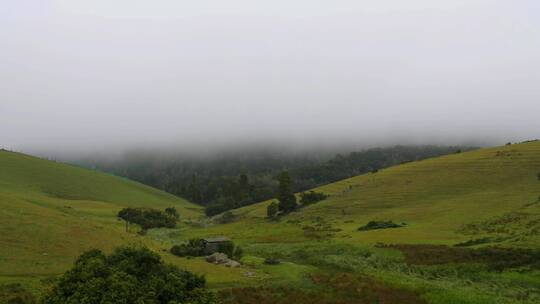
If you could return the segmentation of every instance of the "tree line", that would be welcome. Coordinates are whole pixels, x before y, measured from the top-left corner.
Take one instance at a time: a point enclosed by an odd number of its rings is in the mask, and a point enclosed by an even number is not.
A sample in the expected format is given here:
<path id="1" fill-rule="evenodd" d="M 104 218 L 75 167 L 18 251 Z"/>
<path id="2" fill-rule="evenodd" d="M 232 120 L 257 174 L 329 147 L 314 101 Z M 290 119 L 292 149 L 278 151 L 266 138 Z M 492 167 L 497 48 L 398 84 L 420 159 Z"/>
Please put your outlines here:
<path id="1" fill-rule="evenodd" d="M 203 159 L 159 157 L 133 157 L 113 162 L 85 162 L 94 168 L 129 178 L 166 191 L 206 207 L 206 213 L 210 216 L 229 210 L 277 197 L 279 190 L 279 179 L 281 172 L 288 171 L 292 182 L 290 186 L 293 193 L 301 192 L 318 186 L 402 163 L 434 157 L 472 149 L 468 147 L 437 146 L 396 146 L 387 148 L 376 148 L 328 157 L 315 153 L 311 154 L 263 153 L 257 152 Z"/>

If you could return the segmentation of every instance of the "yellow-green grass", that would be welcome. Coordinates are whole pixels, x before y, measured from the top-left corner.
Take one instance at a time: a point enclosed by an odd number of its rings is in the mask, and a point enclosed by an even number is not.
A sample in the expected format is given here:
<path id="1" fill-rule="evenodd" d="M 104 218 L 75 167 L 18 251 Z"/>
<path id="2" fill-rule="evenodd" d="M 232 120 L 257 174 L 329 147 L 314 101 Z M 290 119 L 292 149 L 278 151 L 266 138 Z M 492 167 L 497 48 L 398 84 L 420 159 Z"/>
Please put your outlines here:
<path id="1" fill-rule="evenodd" d="M 20 281 L 32 286 L 45 277 L 58 275 L 68 269 L 78 255 L 84 251 L 93 248 L 99 248 L 108 251 L 117 246 L 128 243 L 145 242 L 157 249 L 160 244 L 148 242 L 145 238 L 134 233 L 126 233 L 122 222 L 118 221 L 115 215 L 122 207 L 150 207 L 162 209 L 166 207 L 176 207 L 182 218 L 195 218 L 202 215 L 201 208 L 177 197 L 129 180 L 77 167 L 45 160 L 13 152 L 0 151 L 0 283 Z"/>
<path id="2" fill-rule="evenodd" d="M 39 279 L 65 271 L 82 251 L 91 248 L 109 249 L 130 242 L 143 242 L 161 253 L 165 260 L 197 273 L 206 275 L 210 287 L 216 288 L 280 282 L 292 284 L 303 280 L 304 274 L 315 270 L 312 266 L 295 264 L 289 261 L 277 266 L 269 266 L 261 263 L 262 252 L 257 257 L 257 245 L 274 244 L 285 251 L 294 248 L 294 244 L 305 243 L 308 250 L 319 243 L 329 247 L 335 244 L 369 247 L 376 243 L 452 244 L 483 236 L 462 234 L 461 229 L 467 224 L 481 222 L 511 212 L 522 212 L 540 216 L 540 182 L 537 175 L 540 171 L 540 141 L 485 149 L 409 163 L 355 177 L 314 189 L 331 195 L 328 199 L 273 221 L 266 219 L 266 209 L 269 201 L 234 210 L 237 220 L 228 224 L 196 223 L 202 213 L 201 208 L 168 194 L 128 180 L 72 166 L 47 161 L 11 152 L 0 152 L 0 282 L 24 281 L 29 286 L 40 286 Z M 201 258 L 188 259 L 175 257 L 165 252 L 173 244 L 192 238 L 226 235 L 246 249 L 246 264 L 244 268 L 233 269 L 209 264 Z M 123 232 L 124 226 L 114 216 L 124 206 L 139 206 L 161 208 L 175 205 L 183 219 L 192 218 L 195 224 L 182 223 L 178 229 L 153 229 L 145 236 Z M 372 220 L 392 220 L 397 223 L 406 222 L 406 226 L 401 228 L 365 231 L 357 231 L 358 227 Z M 501 245 L 540 248 L 540 236 L 533 234 L 511 242 L 503 241 Z M 333 231 L 321 231 L 322 240 L 317 240 L 303 230 L 307 226 L 316 227 L 319 223 L 330 224 Z M 370 249 L 378 255 L 400 256 L 397 252 L 384 249 Z M 377 277 L 392 278 L 393 274 L 382 271 Z M 537 280 L 537 276 L 527 277 L 519 276 L 519 280 Z"/>
<path id="3" fill-rule="evenodd" d="M 414 162 L 351 178 L 315 189 L 331 195 L 329 199 L 292 213 L 276 222 L 265 219 L 268 201 L 234 210 L 239 219 L 231 224 L 211 226 L 205 229 L 192 229 L 183 234 L 202 235 L 226 234 L 243 242 L 297 242 L 306 240 L 301 227 L 311 224 L 314 218 L 321 217 L 335 228 L 342 229 L 333 236 L 336 241 L 361 244 L 388 243 L 411 243 L 454 244 L 471 238 L 458 230 L 466 224 L 477 222 L 513 211 L 526 211 L 540 214 L 538 207 L 524 205 L 538 202 L 540 194 L 540 182 L 537 175 L 540 171 L 540 141 L 478 150 Z M 356 229 L 372 220 L 392 220 L 397 223 L 406 222 L 406 226 L 402 228 L 365 231 L 361 232 Z M 540 247 L 540 236 L 530 236 L 517 245 Z"/>

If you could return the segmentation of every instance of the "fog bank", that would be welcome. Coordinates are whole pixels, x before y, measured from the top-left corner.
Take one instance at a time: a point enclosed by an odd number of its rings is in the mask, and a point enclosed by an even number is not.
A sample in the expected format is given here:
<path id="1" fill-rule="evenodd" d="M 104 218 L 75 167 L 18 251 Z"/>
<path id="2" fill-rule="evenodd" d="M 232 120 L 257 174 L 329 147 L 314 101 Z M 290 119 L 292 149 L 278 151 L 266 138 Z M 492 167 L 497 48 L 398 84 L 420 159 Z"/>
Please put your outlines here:
<path id="1" fill-rule="evenodd" d="M 45 155 L 64 155 L 68 153 L 121 153 L 135 149 L 169 149 L 209 151 L 242 145 L 254 147 L 277 145 L 299 149 L 344 147 L 366 147 L 400 144 L 449 144 L 488 145 L 540 137 L 540 4 L 536 1 L 461 0 L 455 1 L 326 1 L 310 0 L 261 2 L 240 0 L 224 1 L 57 1 L 7 0 L 0 11 L 0 37 L 3 46 L 0 61 L 0 147 Z"/>

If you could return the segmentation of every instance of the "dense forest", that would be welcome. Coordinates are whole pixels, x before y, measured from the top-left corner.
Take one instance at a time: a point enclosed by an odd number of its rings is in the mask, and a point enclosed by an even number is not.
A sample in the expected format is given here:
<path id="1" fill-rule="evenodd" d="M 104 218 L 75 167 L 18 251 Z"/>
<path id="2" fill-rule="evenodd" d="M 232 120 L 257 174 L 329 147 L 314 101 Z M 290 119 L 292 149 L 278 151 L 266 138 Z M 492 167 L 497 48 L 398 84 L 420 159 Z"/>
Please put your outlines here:
<path id="1" fill-rule="evenodd" d="M 395 146 L 386 148 L 374 148 L 342 155 L 338 154 L 332 157 L 314 154 L 263 153 L 259 152 L 236 154 L 229 154 L 208 158 L 184 157 L 162 157 L 146 155 L 131 156 L 119 161 L 86 162 L 87 167 L 90 163 L 93 168 L 129 178 L 160 189 L 205 206 L 208 215 L 214 215 L 225 211 L 276 197 L 278 186 L 277 175 L 286 169 L 291 176 L 293 192 L 298 192 L 357 175 L 399 164 L 472 149 L 468 147 L 444 146 Z"/>

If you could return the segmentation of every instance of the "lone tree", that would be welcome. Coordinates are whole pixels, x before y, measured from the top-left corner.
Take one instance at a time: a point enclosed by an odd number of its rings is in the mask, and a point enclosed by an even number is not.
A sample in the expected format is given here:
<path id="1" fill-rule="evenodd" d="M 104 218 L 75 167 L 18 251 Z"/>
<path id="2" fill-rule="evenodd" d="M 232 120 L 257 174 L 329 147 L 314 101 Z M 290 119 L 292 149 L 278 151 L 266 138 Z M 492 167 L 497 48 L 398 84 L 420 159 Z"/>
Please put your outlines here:
<path id="1" fill-rule="evenodd" d="M 125 208 L 118 212 L 117 217 L 125 221 L 126 232 L 128 232 L 130 223 L 136 222 L 137 218 L 141 216 L 141 212 L 139 209 L 131 208 Z"/>
<path id="2" fill-rule="evenodd" d="M 272 218 L 276 216 L 279 210 L 278 204 L 274 201 L 272 201 L 267 207 L 267 216 L 268 218 Z"/>
<path id="3" fill-rule="evenodd" d="M 292 190 L 292 184 L 291 179 L 287 171 L 283 171 L 279 176 L 278 181 L 279 179 L 279 183 L 278 196 L 277 198 L 279 202 L 278 208 L 282 213 L 286 214 L 293 211 L 297 208 L 296 198 Z"/>
<path id="4" fill-rule="evenodd" d="M 42 303 L 47 304 L 82 303 L 148 303 L 161 304 L 182 303 L 213 304 L 217 303 L 215 295 L 205 289 L 205 279 L 175 266 L 164 264 L 159 255 L 145 247 L 120 247 L 108 256 L 96 249 L 88 251 L 82 254 L 75 263 L 72 269 L 67 271 L 44 297 Z"/>

